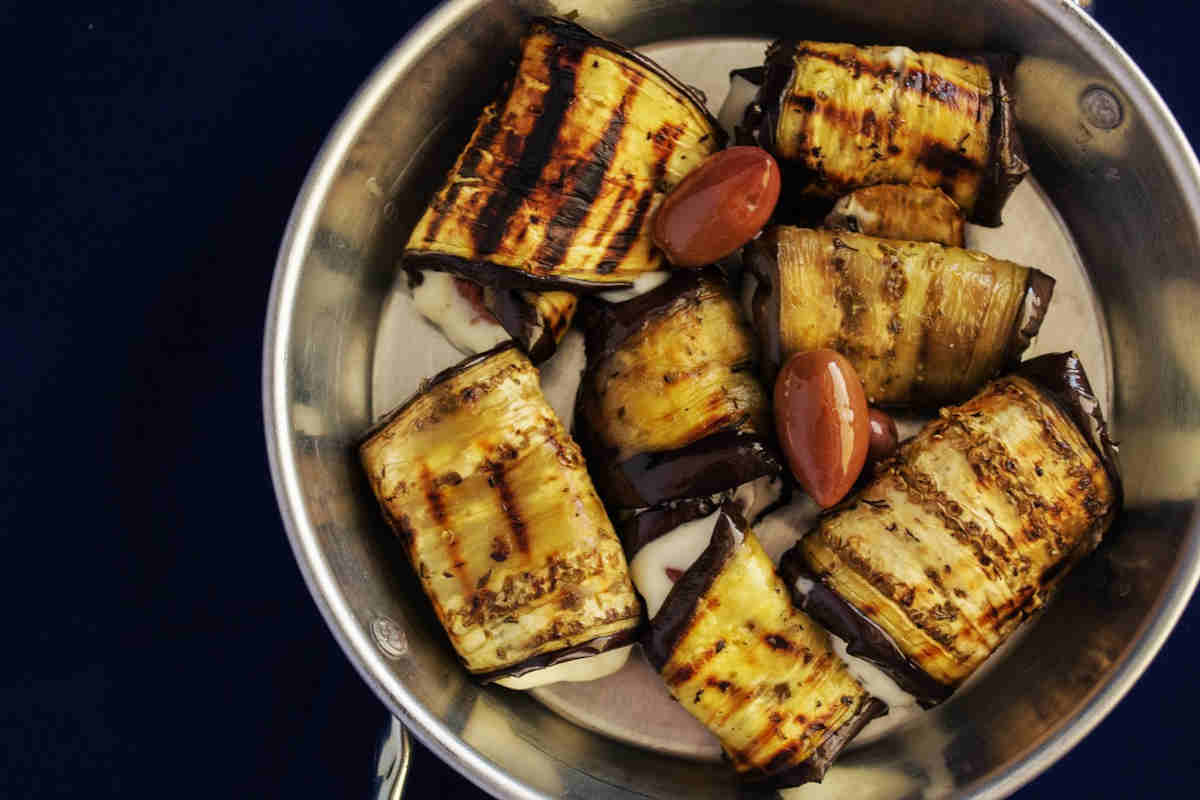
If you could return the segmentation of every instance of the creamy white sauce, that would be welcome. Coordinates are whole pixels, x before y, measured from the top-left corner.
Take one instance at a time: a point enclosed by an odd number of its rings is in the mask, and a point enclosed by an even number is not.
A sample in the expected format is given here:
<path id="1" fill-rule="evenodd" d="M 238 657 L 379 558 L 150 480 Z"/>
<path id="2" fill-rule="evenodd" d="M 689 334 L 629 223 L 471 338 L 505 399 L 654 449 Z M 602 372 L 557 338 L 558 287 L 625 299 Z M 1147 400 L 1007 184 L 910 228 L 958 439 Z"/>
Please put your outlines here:
<path id="1" fill-rule="evenodd" d="M 760 520 L 753 526 L 754 532 L 764 550 L 774 563 L 778 564 L 782 554 L 788 550 L 816 525 L 817 518 L 821 511 L 820 507 L 809 497 L 798 489 L 788 504 L 771 512 Z"/>
<path id="2" fill-rule="evenodd" d="M 783 491 L 783 480 L 777 476 L 766 475 L 740 485 L 734 491 L 732 499 L 741 509 L 746 520 L 753 525 L 764 510 L 779 500 Z"/>
<path id="3" fill-rule="evenodd" d="M 586 363 L 585 342 L 583 334 L 573 329 L 566 333 L 552 356 L 539 367 L 541 388 L 546 399 L 566 429 L 570 432 L 572 424 L 576 397 Z"/>
<path id="4" fill-rule="evenodd" d="M 528 673 L 518 677 L 502 678 L 494 682 L 498 685 L 515 690 L 526 690 L 560 682 L 583 682 L 596 680 L 615 673 L 623 667 L 628 659 L 633 645 L 628 645 L 592 656 L 565 662 Z"/>
<path id="5" fill-rule="evenodd" d="M 733 138 L 735 132 L 735 127 L 740 124 L 744 116 L 746 108 L 754 101 L 759 87 L 742 76 L 735 75 L 730 78 L 729 90 L 718 114 L 718 121 L 722 128 Z"/>
<path id="6" fill-rule="evenodd" d="M 481 314 L 475 306 L 457 290 L 453 276 L 447 273 L 432 271 L 421 272 L 423 281 L 413 289 L 413 306 L 424 318 L 436 326 L 456 348 L 467 354 L 473 354 L 485 351 L 511 338 L 502 326 L 489 314 Z"/>
<path id="7" fill-rule="evenodd" d="M 897 72 L 903 72 L 905 67 L 906 61 L 909 56 L 914 53 L 910 48 L 902 46 L 896 46 L 888 50 L 884 55 L 885 61 L 891 65 Z"/>
<path id="8" fill-rule="evenodd" d="M 598 297 L 610 303 L 620 303 L 634 298 L 653 290 L 667 281 L 673 273 L 663 270 L 643 273 L 634 278 L 632 287 L 628 288 L 610 290 L 597 293 Z"/>
<path id="9" fill-rule="evenodd" d="M 652 619 L 658 612 L 674 584 L 666 571 L 669 567 L 683 572 L 693 564 L 710 543 L 719 512 L 715 512 L 708 516 L 685 523 L 642 547 L 635 555 L 630 565 L 630 572 L 633 583 L 645 602 L 648 617 Z"/>

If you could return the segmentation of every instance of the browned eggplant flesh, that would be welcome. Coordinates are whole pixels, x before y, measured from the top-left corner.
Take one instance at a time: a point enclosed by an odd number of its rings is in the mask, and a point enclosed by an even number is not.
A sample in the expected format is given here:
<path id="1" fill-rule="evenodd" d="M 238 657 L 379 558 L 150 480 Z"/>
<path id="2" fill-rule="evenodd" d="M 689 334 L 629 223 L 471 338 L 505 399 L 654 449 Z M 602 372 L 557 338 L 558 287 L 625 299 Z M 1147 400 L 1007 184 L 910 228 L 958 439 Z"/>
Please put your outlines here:
<path id="1" fill-rule="evenodd" d="M 771 377 L 790 354 L 830 348 L 847 357 L 861 377 L 870 404 L 930 407 L 967 398 L 988 379 L 1014 365 L 1039 329 L 1053 291 L 1054 280 L 1038 270 L 973 251 L 930 243 L 883 239 L 848 232 L 775 227 L 747 246 L 746 263 L 751 283 L 748 310 L 761 344 L 767 374 Z"/>
<path id="2" fill-rule="evenodd" d="M 678 702 L 717 735 L 728 758 L 742 779 L 784 787 L 820 780 L 836 755 L 868 721 L 886 711 L 886 705 L 870 696 L 833 649 L 830 635 L 791 603 L 786 587 L 735 507 L 725 506 L 717 515 L 709 545 L 676 582 L 643 636 L 643 649 Z"/>
<path id="3" fill-rule="evenodd" d="M 388 523 L 399 537 L 443 627 L 466 669 L 486 679 L 502 678 L 631 643 L 641 612 L 620 543 L 589 478 L 580 451 L 542 396 L 536 367 L 510 342 L 442 373 L 379 424 L 360 447 L 361 460 Z"/>

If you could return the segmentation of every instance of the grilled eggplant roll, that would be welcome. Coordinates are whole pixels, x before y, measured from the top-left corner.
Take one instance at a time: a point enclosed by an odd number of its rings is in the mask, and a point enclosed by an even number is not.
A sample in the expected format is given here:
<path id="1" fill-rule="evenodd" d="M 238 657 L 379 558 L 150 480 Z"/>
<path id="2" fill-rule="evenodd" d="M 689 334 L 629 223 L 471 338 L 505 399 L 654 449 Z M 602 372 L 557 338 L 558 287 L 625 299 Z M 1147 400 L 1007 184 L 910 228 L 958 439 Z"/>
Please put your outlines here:
<path id="1" fill-rule="evenodd" d="M 722 146 L 726 138 L 698 95 L 646 58 L 561 19 L 536 19 L 523 41 L 517 71 L 504 97 L 485 109 L 468 144 L 410 236 L 403 259 L 410 268 L 450 271 L 496 288 L 565 289 L 582 292 L 630 285 L 635 277 L 664 265 L 663 255 L 651 245 L 649 222 L 660 201 L 690 170 Z"/>
<path id="2" fill-rule="evenodd" d="M 973 251 L 925 243 L 881 239 L 843 232 L 776 227 L 748 245 L 745 258 L 750 277 L 743 295 L 760 341 L 767 374 L 773 377 L 782 361 L 795 352 L 829 347 L 848 357 L 861 377 L 869 403 L 880 405 L 934 406 L 967 398 L 986 381 L 1017 362 L 1039 329 L 1053 291 L 1054 280 L 1039 271 Z"/>
<path id="3" fill-rule="evenodd" d="M 869 695 L 833 650 L 830 635 L 792 605 L 785 585 L 736 509 L 727 506 L 714 515 L 710 541 L 676 581 L 642 637 L 643 650 L 679 703 L 717 735 L 726 754 L 742 779 L 784 787 L 820 780 L 841 749 L 873 718 L 886 711 L 886 705 Z"/>
<path id="4" fill-rule="evenodd" d="M 1027 618 L 1036 611 L 1075 562 L 1093 550 L 1121 506 L 1121 487 L 1115 452 L 1084 371 L 1075 354 L 1052 354 L 1026 361 L 1017 372 L 992 382 L 967 403 L 946 409 L 877 470 L 871 483 L 828 515 L 783 558 L 783 573 L 795 585 L 798 604 L 849 644 L 848 652 L 874 661 L 927 706 L 946 698 Z"/>
<path id="5" fill-rule="evenodd" d="M 446 273 L 431 271 L 408 271 L 408 278 L 417 311 L 442 331 L 455 347 L 469 354 L 482 352 L 510 338 L 517 342 L 535 364 L 544 361 L 553 354 L 571 324 L 577 305 L 576 295 L 562 291 L 537 292 L 525 290 L 502 290 L 481 286 L 475 282 Z"/>
<path id="6" fill-rule="evenodd" d="M 940 189 L 914 185 L 881 184 L 857 190 L 839 199 L 824 222 L 824 226 L 877 237 L 937 243 L 960 248 L 964 246 L 964 216 L 957 204 Z"/>
<path id="7" fill-rule="evenodd" d="M 588 366 L 577 399 L 576 432 L 602 496 L 611 507 L 640 508 L 675 499 L 711 495 L 781 469 L 771 446 L 768 400 L 755 372 L 754 342 L 732 295 L 716 269 L 678 271 L 657 289 L 622 303 L 585 302 L 579 315 L 586 338 Z"/>
<path id="8" fill-rule="evenodd" d="M 778 41 L 768 49 L 765 74 L 756 102 L 747 108 L 740 134 L 751 138 L 797 171 L 785 184 L 801 183 L 806 194 L 835 198 L 861 187 L 883 183 L 913 183 L 943 189 L 975 223 L 999 226 L 1003 204 L 1029 170 L 1018 135 L 1009 90 L 1013 59 L 1003 56 L 956 58 L 899 47 L 870 47 L 806 41 Z"/>
<path id="9" fill-rule="evenodd" d="M 525 678 L 521 688 L 530 684 L 527 673 L 606 652 L 633 642 L 641 613 L 620 544 L 591 483 L 579 450 L 542 397 L 537 371 L 526 357 L 510 342 L 437 375 L 415 396 L 385 418 L 360 447 L 361 460 L 387 520 L 400 539 L 438 616 L 465 667 L 482 680 Z"/>

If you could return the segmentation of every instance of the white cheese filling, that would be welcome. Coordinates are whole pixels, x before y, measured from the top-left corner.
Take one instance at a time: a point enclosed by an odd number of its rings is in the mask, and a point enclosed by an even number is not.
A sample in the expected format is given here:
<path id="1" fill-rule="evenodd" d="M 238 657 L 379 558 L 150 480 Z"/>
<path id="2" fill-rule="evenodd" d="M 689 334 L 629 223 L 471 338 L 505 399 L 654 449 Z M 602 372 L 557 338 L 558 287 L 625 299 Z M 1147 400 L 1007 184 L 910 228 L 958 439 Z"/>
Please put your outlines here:
<path id="1" fill-rule="evenodd" d="M 741 124 L 746 109 L 755 99 L 759 87 L 740 75 L 732 75 L 729 90 L 718 114 L 718 122 L 731 138 L 735 135 L 735 127 Z"/>
<path id="2" fill-rule="evenodd" d="M 657 614 L 675 582 L 668 569 L 681 573 L 687 570 L 709 545 L 719 512 L 715 512 L 707 516 L 686 523 L 644 545 L 635 555 L 630 565 L 631 579 L 645 602 L 648 618 L 653 619 Z"/>
<path id="3" fill-rule="evenodd" d="M 858 224 L 858 229 L 862 230 L 878 226 L 880 222 L 880 216 L 878 212 L 868 209 L 861 204 L 858 198 L 852 195 L 848 195 L 839 199 L 832 210 L 831 216 L 840 221 L 856 220 Z"/>
<path id="4" fill-rule="evenodd" d="M 632 299 L 649 292 L 666 282 L 671 276 L 671 271 L 652 271 L 641 274 L 634 278 L 632 287 L 628 288 L 610 290 L 597 293 L 599 298 L 611 303 L 619 303 Z"/>
<path id="5" fill-rule="evenodd" d="M 421 284 L 413 288 L 413 306 L 423 317 L 437 327 L 456 348 L 469 355 L 485 351 L 511 338 L 505 329 L 489 314 L 481 311 L 460 293 L 453 276 L 448 273 L 432 271 L 423 271 Z"/>
<path id="6" fill-rule="evenodd" d="M 495 681 L 497 685 L 516 690 L 526 690 L 560 682 L 583 682 L 597 680 L 617 672 L 624 666 L 634 645 L 629 645 L 587 657 L 564 662 L 515 677 L 502 678 Z"/>
<path id="7" fill-rule="evenodd" d="M 555 412 L 565 429 L 571 431 L 576 398 L 586 364 L 585 341 L 582 332 L 572 329 L 566 333 L 552 356 L 539 367 L 541 388 L 548 403 Z"/>

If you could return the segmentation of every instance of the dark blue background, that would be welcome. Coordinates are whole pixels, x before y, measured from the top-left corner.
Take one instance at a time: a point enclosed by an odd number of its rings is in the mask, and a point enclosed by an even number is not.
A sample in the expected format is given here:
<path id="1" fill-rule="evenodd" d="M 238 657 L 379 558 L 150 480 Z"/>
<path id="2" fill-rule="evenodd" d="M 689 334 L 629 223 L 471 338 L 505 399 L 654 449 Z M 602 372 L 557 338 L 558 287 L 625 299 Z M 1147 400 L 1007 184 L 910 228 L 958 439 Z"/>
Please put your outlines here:
<path id="1" fill-rule="evenodd" d="M 53 4 L 0 5 L 5 94 L 0 136 L 8 162 L 7 201 L 0 202 L 0 292 L 5 384 L 0 396 L 0 584 L 5 642 L 0 672 L 0 795 L 363 796 L 368 787 L 373 746 L 386 713 L 346 662 L 319 617 L 293 562 L 274 503 L 263 443 L 259 390 L 261 332 L 274 256 L 292 201 L 324 136 L 357 85 L 430 4 L 270 2 L 150 4 L 98 11 Z M 1107 721 L 1067 758 L 1019 794 L 1021 798 L 1158 795 L 1200 786 L 1200 764 L 1191 723 L 1200 715 L 1193 679 L 1200 650 L 1200 610 L 1194 604 L 1153 666 Z M 1099 17 L 1154 81 L 1194 141 L 1200 141 L 1200 108 L 1193 75 L 1194 26 L 1181 17 L 1185 3 L 1100 1 Z M 477 791 L 421 748 L 414 765 L 411 797 L 477 796 Z"/>

